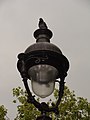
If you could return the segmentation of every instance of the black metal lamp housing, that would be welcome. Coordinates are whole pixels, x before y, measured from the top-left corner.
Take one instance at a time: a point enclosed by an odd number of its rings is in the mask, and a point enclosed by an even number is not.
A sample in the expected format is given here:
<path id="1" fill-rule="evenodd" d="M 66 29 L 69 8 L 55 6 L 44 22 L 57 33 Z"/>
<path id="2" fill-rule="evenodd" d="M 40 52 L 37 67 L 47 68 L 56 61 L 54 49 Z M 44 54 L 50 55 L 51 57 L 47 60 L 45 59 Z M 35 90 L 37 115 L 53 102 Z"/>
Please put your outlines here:
<path id="1" fill-rule="evenodd" d="M 47 111 L 45 112 L 54 111 L 55 113 L 55 109 L 48 109 L 48 107 L 46 107 L 46 110 L 43 106 L 43 102 L 42 104 L 37 103 L 33 96 L 32 95 L 30 91 L 28 86 L 27 79 L 31 80 L 31 84 L 33 92 L 37 95 L 42 98 L 44 98 L 48 96 L 53 92 L 55 84 L 56 81 L 57 83 L 57 79 L 60 78 L 59 83 L 59 97 L 56 105 L 56 109 L 57 107 L 60 102 L 61 98 L 63 94 L 64 86 L 64 79 L 67 75 L 67 72 L 69 68 L 69 62 L 66 57 L 62 54 L 61 50 L 56 46 L 54 44 L 50 43 L 50 40 L 52 36 L 52 32 L 48 29 L 46 23 L 42 20 L 44 19 L 40 18 L 39 25 L 39 29 L 38 29 L 34 32 L 34 36 L 36 39 L 36 43 L 32 45 L 31 45 L 26 49 L 24 53 L 20 53 L 18 56 L 19 61 L 18 59 L 17 67 L 23 79 L 24 84 L 26 89 L 29 96 L 29 101 L 34 104 L 40 111 Z M 38 108 L 38 104 L 41 105 L 41 109 L 40 106 Z"/>

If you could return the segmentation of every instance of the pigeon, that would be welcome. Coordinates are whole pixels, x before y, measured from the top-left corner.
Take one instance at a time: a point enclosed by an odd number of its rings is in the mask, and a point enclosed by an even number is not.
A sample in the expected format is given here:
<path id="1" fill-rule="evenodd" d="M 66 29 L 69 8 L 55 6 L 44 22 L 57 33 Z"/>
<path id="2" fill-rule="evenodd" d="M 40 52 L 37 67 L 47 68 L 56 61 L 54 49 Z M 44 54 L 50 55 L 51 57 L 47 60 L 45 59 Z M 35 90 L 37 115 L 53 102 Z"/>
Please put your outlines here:
<path id="1" fill-rule="evenodd" d="M 39 28 L 42 29 L 47 29 L 47 25 L 46 24 L 41 17 L 39 20 Z"/>

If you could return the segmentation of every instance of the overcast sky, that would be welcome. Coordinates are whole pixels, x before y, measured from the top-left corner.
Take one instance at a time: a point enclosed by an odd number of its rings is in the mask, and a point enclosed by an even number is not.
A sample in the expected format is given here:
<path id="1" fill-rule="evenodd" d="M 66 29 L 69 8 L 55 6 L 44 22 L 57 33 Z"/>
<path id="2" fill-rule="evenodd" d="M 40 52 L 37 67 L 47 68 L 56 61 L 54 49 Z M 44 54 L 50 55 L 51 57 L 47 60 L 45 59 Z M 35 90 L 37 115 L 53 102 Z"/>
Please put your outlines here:
<path id="1" fill-rule="evenodd" d="M 51 42 L 59 47 L 62 51 L 65 56 L 69 59 L 70 63 L 70 67 L 67 78 L 66 79 L 66 84 L 70 89 L 75 91 L 76 95 L 79 96 L 86 98 L 90 101 L 90 47 L 90 1 L 88 0 L 0 0 L 0 69 L 0 104 L 4 104 L 7 109 L 8 107 L 8 115 L 11 120 L 15 117 L 16 111 L 16 107 L 17 106 L 12 103 L 13 98 L 12 95 L 12 88 L 19 86 L 23 87 L 24 88 L 19 74 L 16 67 L 17 59 L 17 54 L 24 51 L 28 46 L 35 42 L 35 40 L 33 37 L 33 32 L 37 29 L 38 19 L 41 17 L 45 20 L 51 30 L 53 31 L 54 35 L 52 39 L 51 38 Z"/>

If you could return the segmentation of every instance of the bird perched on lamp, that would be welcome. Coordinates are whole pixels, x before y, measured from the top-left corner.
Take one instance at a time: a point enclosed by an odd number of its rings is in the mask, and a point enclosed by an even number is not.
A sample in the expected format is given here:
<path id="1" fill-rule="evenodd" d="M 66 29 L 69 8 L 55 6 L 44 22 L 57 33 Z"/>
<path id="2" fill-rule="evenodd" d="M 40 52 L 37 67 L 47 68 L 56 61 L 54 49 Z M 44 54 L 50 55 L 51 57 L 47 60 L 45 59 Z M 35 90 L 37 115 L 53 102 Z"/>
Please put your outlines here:
<path id="1" fill-rule="evenodd" d="M 39 25 L 38 25 L 40 29 L 47 29 L 47 25 L 46 24 L 41 17 L 39 20 Z"/>

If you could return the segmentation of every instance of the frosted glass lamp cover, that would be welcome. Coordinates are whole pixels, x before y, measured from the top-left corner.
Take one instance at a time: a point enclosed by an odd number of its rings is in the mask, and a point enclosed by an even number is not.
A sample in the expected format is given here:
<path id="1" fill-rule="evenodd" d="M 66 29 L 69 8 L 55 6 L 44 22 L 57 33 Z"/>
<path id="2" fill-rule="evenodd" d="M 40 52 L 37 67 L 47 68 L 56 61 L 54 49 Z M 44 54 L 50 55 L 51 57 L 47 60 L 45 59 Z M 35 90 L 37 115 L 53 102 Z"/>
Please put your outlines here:
<path id="1" fill-rule="evenodd" d="M 48 65 L 43 64 L 41 65 L 36 65 L 30 68 L 28 72 L 29 76 L 30 76 L 32 88 L 33 92 L 38 96 L 42 98 L 44 98 L 52 94 L 53 91 L 55 86 L 55 81 L 57 77 L 58 73 L 57 69 L 55 67 Z"/>

